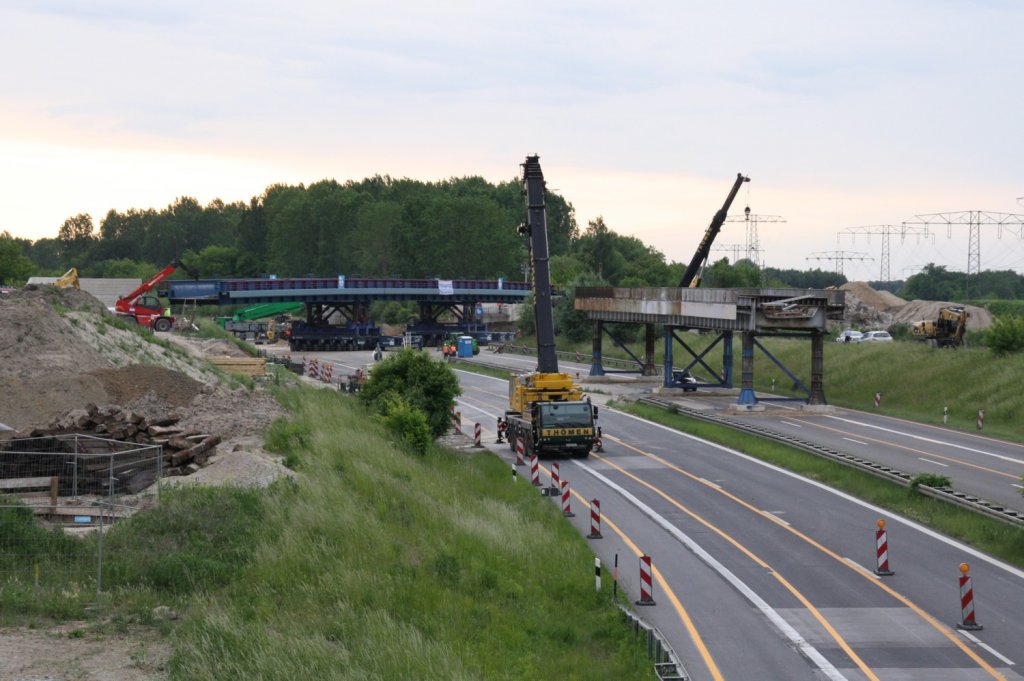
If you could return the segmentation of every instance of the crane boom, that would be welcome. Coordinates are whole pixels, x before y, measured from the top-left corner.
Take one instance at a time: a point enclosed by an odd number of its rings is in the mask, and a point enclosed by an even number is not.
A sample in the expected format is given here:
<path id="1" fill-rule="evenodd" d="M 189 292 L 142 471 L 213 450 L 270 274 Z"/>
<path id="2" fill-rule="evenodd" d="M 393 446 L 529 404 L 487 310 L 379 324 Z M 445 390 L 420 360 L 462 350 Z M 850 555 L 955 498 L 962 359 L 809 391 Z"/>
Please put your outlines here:
<path id="1" fill-rule="evenodd" d="M 527 222 L 519 228 L 519 232 L 529 237 L 529 248 L 533 278 L 534 309 L 538 349 L 538 373 L 559 373 L 555 342 L 546 217 L 545 186 L 538 155 L 528 156 L 522 165 L 524 191 L 527 207 Z"/>
<path id="2" fill-rule="evenodd" d="M 679 284 L 680 287 L 695 287 L 699 285 L 699 275 L 703 269 L 709 256 L 712 245 L 727 217 L 728 211 L 743 182 L 749 182 L 750 178 L 738 172 L 736 180 L 721 209 L 717 211 L 705 233 Z"/>

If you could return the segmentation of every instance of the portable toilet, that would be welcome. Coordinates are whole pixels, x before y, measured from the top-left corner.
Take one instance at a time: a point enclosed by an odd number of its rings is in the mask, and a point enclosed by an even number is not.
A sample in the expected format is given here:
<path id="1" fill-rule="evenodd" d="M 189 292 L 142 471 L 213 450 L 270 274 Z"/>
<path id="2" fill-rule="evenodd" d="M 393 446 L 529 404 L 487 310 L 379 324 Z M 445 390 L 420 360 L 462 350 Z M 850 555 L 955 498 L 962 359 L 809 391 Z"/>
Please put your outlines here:
<path id="1" fill-rule="evenodd" d="M 459 337 L 457 343 L 457 356 L 461 358 L 466 357 L 471 358 L 473 355 L 473 336 L 464 335 Z"/>

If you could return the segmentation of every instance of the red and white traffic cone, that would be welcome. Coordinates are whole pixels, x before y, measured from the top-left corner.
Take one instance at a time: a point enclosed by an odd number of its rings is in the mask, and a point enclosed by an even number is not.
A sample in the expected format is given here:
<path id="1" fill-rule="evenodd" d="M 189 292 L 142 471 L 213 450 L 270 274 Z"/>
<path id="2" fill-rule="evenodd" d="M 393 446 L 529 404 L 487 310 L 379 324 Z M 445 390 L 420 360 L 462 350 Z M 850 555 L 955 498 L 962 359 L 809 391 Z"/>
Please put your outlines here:
<path id="1" fill-rule="evenodd" d="M 601 529 L 601 518 L 600 501 L 597 499 L 592 499 L 590 504 L 591 528 L 590 534 L 586 537 L 593 539 L 602 538 Z"/>
<path id="2" fill-rule="evenodd" d="M 982 431 L 984 422 L 984 409 L 979 409 L 977 419 L 977 429 Z"/>
<path id="3" fill-rule="evenodd" d="M 524 458 L 523 459 L 524 451 L 524 443 L 522 437 L 516 439 L 516 457 L 515 466 L 521 466 L 525 465 Z"/>
<path id="4" fill-rule="evenodd" d="M 481 437 L 481 424 L 478 422 L 474 424 L 474 447 L 478 448 L 482 448 Z"/>
<path id="5" fill-rule="evenodd" d="M 984 628 L 976 622 L 975 615 L 973 594 L 971 577 L 969 575 L 969 565 L 966 563 L 961 563 L 959 568 L 961 573 L 959 580 L 961 611 L 961 620 L 956 627 L 965 630 L 980 630 Z"/>
<path id="6" fill-rule="evenodd" d="M 504 437 L 506 426 L 505 421 L 499 417 L 497 420 L 497 435 L 496 439 L 495 444 L 504 444 Z"/>
<path id="7" fill-rule="evenodd" d="M 541 486 L 539 470 L 539 462 L 536 454 L 532 454 L 530 458 L 531 478 L 531 483 L 535 486 L 539 487 Z"/>
<path id="8" fill-rule="evenodd" d="M 550 475 L 551 481 L 552 495 L 557 494 L 560 487 L 560 465 L 557 461 L 551 463 Z"/>
<path id="9" fill-rule="evenodd" d="M 887 539 L 887 534 L 884 528 L 886 523 L 884 519 L 877 520 L 876 541 L 876 553 L 877 565 L 875 573 L 881 576 L 890 576 L 895 573 L 889 568 L 889 563 Z"/>
<path id="10" fill-rule="evenodd" d="M 876 392 L 874 396 L 874 405 L 877 409 L 880 406 L 882 398 L 882 396 L 880 392 Z"/>
<path id="11" fill-rule="evenodd" d="M 454 410 L 452 419 L 453 423 L 453 433 L 457 435 L 462 434 L 461 427 L 461 412 Z"/>
<path id="12" fill-rule="evenodd" d="M 568 517 L 575 517 L 575 514 L 571 510 L 570 498 L 571 496 L 569 482 L 566 480 L 561 480 L 561 503 L 563 516 Z"/>
<path id="13" fill-rule="evenodd" d="M 581 354 L 577 351 L 575 354 L 575 361 L 577 362 L 581 362 Z"/>
<path id="14" fill-rule="evenodd" d="M 641 596 L 639 600 L 635 601 L 635 605 L 654 605 L 656 604 L 653 598 L 652 577 L 651 556 L 644 555 L 639 558 L 640 568 L 640 590 Z"/>

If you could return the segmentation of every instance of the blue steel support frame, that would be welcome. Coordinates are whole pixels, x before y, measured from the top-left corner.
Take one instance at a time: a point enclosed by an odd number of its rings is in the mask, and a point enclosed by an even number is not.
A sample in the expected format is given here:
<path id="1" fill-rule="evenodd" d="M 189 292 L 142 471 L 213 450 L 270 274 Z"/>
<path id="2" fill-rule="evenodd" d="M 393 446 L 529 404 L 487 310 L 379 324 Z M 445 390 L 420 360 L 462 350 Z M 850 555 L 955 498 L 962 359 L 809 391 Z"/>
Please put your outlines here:
<path id="1" fill-rule="evenodd" d="M 762 401 L 808 401 L 811 395 L 811 390 L 794 374 L 774 356 L 755 338 L 752 340 L 757 348 L 793 381 L 793 384 L 806 394 L 807 398 L 795 397 L 764 397 L 758 398 Z M 795 334 L 774 334 L 772 335 L 791 336 Z M 801 333 L 799 337 L 804 337 Z"/>
<path id="2" fill-rule="evenodd" d="M 589 376 L 602 376 L 608 373 L 636 373 L 643 374 L 643 369 L 645 365 L 645 361 L 638 357 L 623 343 L 616 338 L 611 332 L 606 329 L 601 321 L 595 320 L 592 351 L 592 362 Z M 604 368 L 601 361 L 602 355 L 602 332 L 612 340 L 614 344 L 628 354 L 637 365 L 638 370 L 616 370 Z"/>
<path id="3" fill-rule="evenodd" d="M 712 387 L 731 388 L 733 372 L 732 331 L 722 331 L 712 343 L 699 353 L 695 352 L 676 332 L 676 327 L 665 326 L 663 386 L 667 388 L 684 388 L 684 384 L 676 376 L 688 372 L 699 364 L 719 382 L 697 383 L 696 387 Z M 679 343 L 693 359 L 686 366 L 679 370 L 674 369 L 673 340 Z M 723 342 L 722 369 L 721 374 L 704 361 L 704 357 L 721 342 Z M 689 387 L 695 384 L 685 384 Z"/>

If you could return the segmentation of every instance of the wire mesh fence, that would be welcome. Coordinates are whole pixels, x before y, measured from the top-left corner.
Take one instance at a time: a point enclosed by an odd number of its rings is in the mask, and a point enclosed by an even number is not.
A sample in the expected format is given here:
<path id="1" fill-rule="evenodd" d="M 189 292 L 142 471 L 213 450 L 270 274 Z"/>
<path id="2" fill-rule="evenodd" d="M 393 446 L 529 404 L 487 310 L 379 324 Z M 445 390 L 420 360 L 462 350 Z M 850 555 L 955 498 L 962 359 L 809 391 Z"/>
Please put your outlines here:
<path id="1" fill-rule="evenodd" d="M 111 525 L 156 502 L 163 469 L 163 448 L 81 435 L 61 435 L 10 440 L 0 443 L 0 610 L 15 613 L 42 607 L 59 610 L 61 603 L 83 603 L 101 597 L 104 569 L 103 538 Z"/>

